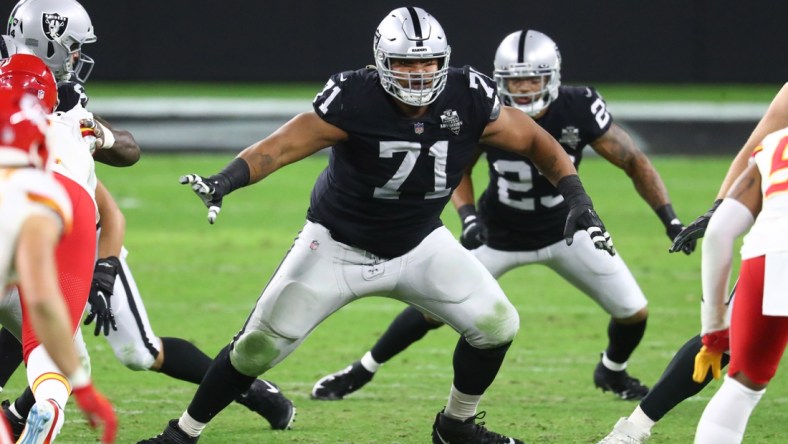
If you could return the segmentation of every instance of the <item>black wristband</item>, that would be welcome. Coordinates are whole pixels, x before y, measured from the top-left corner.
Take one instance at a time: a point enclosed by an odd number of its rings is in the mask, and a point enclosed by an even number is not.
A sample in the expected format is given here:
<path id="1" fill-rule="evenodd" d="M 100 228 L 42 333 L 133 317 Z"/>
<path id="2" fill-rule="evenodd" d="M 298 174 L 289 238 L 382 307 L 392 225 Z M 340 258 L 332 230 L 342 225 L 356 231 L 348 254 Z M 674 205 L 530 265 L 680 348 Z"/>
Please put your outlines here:
<path id="1" fill-rule="evenodd" d="M 655 211 L 663 224 L 667 228 L 672 225 L 676 225 L 674 221 L 679 222 L 676 224 L 680 224 L 680 221 L 677 216 L 671 204 L 669 203 L 656 209 Z"/>
<path id="2" fill-rule="evenodd" d="M 250 180 L 250 170 L 247 162 L 238 156 L 232 161 L 220 172 L 213 177 L 217 181 L 219 186 L 222 187 L 221 194 L 225 195 L 237 189 L 248 185 Z"/>
<path id="3" fill-rule="evenodd" d="M 476 219 L 477 213 L 474 204 L 466 204 L 457 209 L 463 228 L 466 224 L 466 221 L 470 222 Z"/>
<path id="4" fill-rule="evenodd" d="M 574 208 L 585 205 L 593 207 L 591 199 L 585 191 L 583 186 L 579 178 L 576 174 L 565 176 L 558 181 L 556 187 L 557 189 L 567 202 L 570 208 Z"/>

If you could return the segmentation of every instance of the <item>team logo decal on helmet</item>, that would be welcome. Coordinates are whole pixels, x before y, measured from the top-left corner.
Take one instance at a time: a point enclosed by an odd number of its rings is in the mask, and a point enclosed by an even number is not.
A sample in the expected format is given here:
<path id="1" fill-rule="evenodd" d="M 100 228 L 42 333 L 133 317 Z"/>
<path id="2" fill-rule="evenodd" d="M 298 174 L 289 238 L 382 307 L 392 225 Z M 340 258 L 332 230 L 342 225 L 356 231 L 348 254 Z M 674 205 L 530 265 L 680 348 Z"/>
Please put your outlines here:
<path id="1" fill-rule="evenodd" d="M 68 17 L 64 17 L 56 13 L 42 13 L 42 24 L 45 36 L 50 40 L 57 41 L 62 37 L 68 25 Z"/>

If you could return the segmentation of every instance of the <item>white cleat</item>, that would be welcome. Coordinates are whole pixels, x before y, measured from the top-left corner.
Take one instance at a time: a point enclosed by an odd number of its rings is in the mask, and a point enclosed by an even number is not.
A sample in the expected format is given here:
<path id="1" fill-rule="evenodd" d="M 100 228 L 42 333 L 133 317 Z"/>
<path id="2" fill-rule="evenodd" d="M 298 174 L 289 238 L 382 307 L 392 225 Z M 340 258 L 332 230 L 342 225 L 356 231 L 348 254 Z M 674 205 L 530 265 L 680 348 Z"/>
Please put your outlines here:
<path id="1" fill-rule="evenodd" d="M 643 444 L 649 439 L 650 433 L 627 419 L 629 418 L 620 418 L 610 433 L 597 444 Z"/>
<path id="2" fill-rule="evenodd" d="M 49 444 L 54 442 L 64 422 L 64 413 L 57 403 L 51 400 L 36 402 L 28 415 L 24 431 L 17 442 L 19 444 Z"/>

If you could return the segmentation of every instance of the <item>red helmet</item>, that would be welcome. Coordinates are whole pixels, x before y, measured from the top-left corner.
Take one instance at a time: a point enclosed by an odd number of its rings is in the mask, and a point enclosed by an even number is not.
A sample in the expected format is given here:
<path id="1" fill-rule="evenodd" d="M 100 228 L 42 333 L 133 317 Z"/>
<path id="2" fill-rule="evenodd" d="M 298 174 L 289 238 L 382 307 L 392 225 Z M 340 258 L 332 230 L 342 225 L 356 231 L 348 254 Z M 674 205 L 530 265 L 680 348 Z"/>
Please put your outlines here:
<path id="1" fill-rule="evenodd" d="M 45 63 L 35 55 L 19 53 L 11 56 L 0 63 L 0 89 L 21 89 L 37 97 L 43 104 L 48 113 L 53 112 L 58 102 L 56 81 L 53 75 Z"/>
<path id="2" fill-rule="evenodd" d="M 43 169 L 46 165 L 48 157 L 48 151 L 45 144 L 45 135 L 48 125 L 47 114 L 40 100 L 24 91 L 0 88 L 0 166 L 18 167 L 31 166 Z"/>

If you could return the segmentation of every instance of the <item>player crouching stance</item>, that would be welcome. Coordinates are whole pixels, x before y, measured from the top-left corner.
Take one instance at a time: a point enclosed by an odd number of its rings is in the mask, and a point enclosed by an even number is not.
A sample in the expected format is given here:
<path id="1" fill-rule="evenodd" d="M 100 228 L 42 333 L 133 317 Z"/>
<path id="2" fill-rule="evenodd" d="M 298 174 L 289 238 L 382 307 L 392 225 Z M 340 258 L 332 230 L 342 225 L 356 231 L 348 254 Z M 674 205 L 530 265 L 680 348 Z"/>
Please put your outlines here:
<path id="1" fill-rule="evenodd" d="M 271 135 L 247 148 L 220 173 L 206 178 L 192 173 L 181 178 L 181 183 L 190 185 L 209 209 L 209 222 L 214 223 L 224 196 L 238 188 L 256 183 L 284 166 L 332 146 L 330 163 L 313 188 L 306 224 L 259 298 L 240 332 L 215 359 L 186 411 L 168 424 L 163 433 L 142 443 L 195 443 L 208 423 L 257 377 L 272 368 L 294 351 L 317 325 L 341 307 L 363 297 L 376 295 L 399 299 L 448 324 L 461 335 L 453 354 L 454 378 L 446 407 L 433 418 L 432 442 L 436 444 L 522 444 L 520 440 L 491 431 L 475 421 L 485 414 L 476 412 L 484 393 L 494 380 L 520 324 L 518 314 L 492 275 L 458 242 L 439 218 L 475 153 L 479 141 L 530 157 L 571 206 L 563 235 L 570 243 L 577 230 L 591 236 L 597 248 L 614 255 L 612 243 L 584 190 L 572 162 L 558 143 L 521 111 L 500 105 L 494 81 L 470 67 L 449 67 L 450 48 L 439 22 L 421 8 L 409 7 L 392 10 L 376 29 L 373 47 L 376 66 L 334 74 L 313 102 L 314 110 L 296 116 Z"/>
<path id="2" fill-rule="evenodd" d="M 104 424 L 102 443 L 113 443 L 118 424 L 111 404 L 93 388 L 90 377 L 81 364 L 73 343 L 73 323 L 58 284 L 55 260 L 55 249 L 62 235 L 72 229 L 72 207 L 64 189 L 48 174 L 42 171 L 48 155 L 44 141 L 47 122 L 43 107 L 36 97 L 26 94 L 26 90 L 39 91 L 41 77 L 0 79 L 0 198 L 0 287 L 17 284 L 21 290 L 24 319 L 27 326 L 23 331 L 23 340 L 41 341 L 32 350 L 27 361 L 30 375 L 39 375 L 28 382 L 34 387 L 38 399 L 20 443 L 48 443 L 53 441 L 58 428 L 51 425 L 62 424 L 62 407 L 72 392 L 79 407 L 86 413 L 90 425 Z M 49 372 L 31 372 L 30 367 L 51 368 Z M 10 442 L 10 437 L 3 435 L 0 443 Z M 50 83 L 54 89 L 54 78 L 49 75 Z"/>

